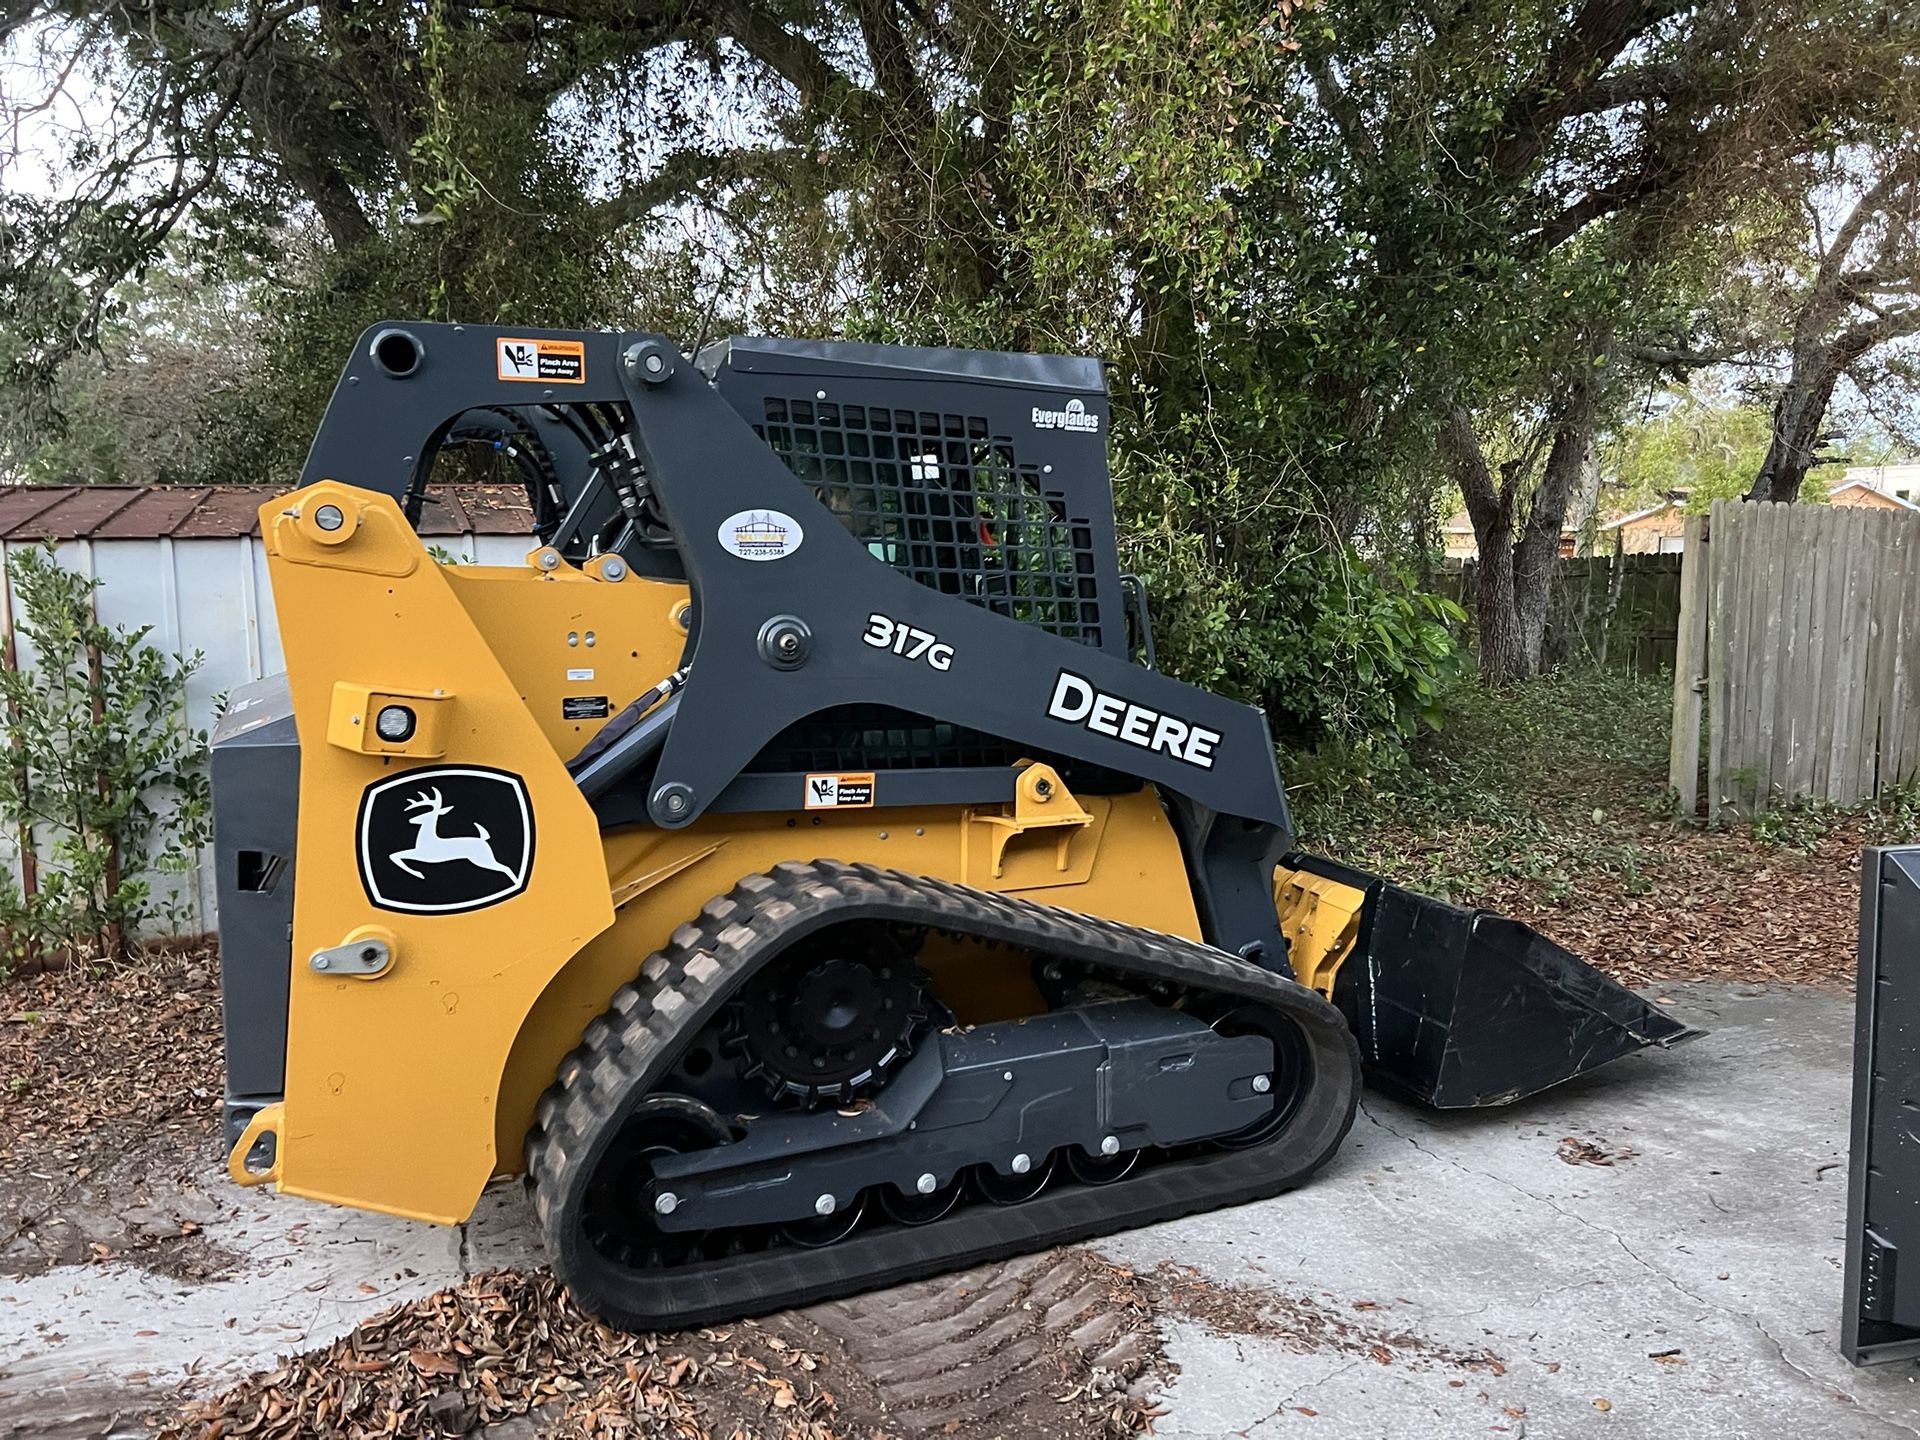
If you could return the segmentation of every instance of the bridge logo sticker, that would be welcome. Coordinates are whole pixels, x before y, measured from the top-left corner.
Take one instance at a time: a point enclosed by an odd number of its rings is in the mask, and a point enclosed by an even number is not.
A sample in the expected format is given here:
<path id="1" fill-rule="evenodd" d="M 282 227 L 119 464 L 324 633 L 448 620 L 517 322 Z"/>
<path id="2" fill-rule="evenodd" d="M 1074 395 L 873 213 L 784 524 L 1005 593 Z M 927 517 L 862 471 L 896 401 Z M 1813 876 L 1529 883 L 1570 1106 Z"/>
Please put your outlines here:
<path id="1" fill-rule="evenodd" d="M 370 901 L 379 908 L 407 913 L 450 914 L 485 908 L 511 898 L 526 889 L 533 859 L 534 827 L 529 796 L 519 775 L 479 766 L 443 766 L 410 770 L 370 784 L 362 794 L 356 829 L 359 874 Z"/>
<path id="2" fill-rule="evenodd" d="M 738 512 L 726 518 L 719 527 L 717 538 L 723 549 L 741 559 L 751 561 L 771 561 L 785 558 L 799 549 L 803 539 L 802 526 L 791 516 L 779 510 L 758 509 Z"/>

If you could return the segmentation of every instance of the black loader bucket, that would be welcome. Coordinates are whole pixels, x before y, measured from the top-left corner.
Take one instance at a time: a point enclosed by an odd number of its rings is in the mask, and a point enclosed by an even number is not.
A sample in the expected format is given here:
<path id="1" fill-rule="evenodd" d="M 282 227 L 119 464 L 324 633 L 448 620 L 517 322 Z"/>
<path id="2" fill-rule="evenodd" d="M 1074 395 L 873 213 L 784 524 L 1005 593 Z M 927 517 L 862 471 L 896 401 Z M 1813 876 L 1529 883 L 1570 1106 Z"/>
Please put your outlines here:
<path id="1" fill-rule="evenodd" d="M 1337 862 L 1297 854 L 1288 856 L 1276 878 L 1276 901 L 1294 969 L 1301 981 L 1320 989 L 1341 1009 L 1358 1041 L 1369 1081 L 1436 1108 L 1503 1105 L 1651 1045 L 1669 1046 L 1700 1035 L 1527 926 L 1485 911 L 1469 910 L 1423 896 Z"/>

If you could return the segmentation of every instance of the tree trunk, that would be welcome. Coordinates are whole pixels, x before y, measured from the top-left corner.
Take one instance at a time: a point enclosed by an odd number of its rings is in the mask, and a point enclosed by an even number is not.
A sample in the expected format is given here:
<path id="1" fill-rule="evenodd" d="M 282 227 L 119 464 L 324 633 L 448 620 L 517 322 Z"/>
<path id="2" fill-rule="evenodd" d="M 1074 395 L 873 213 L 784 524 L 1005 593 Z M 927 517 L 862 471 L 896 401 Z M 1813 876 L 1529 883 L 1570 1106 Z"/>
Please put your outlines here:
<path id="1" fill-rule="evenodd" d="M 1526 677 L 1540 672 L 1542 651 L 1554 576 L 1567 509 L 1590 449 L 1594 420 L 1592 387 L 1583 377 L 1569 385 L 1541 480 L 1534 492 L 1526 526 L 1515 551 L 1515 602 L 1520 623 Z"/>
<path id="2" fill-rule="evenodd" d="M 1769 447 L 1756 479 L 1744 498 L 1786 504 L 1797 500 L 1808 470 L 1820 461 L 1817 455 L 1821 430 L 1832 394 L 1845 367 L 1859 358 L 1865 347 L 1849 355 L 1843 348 L 1849 338 L 1844 336 L 1831 347 L 1822 347 L 1813 354 L 1796 354 L 1791 374 L 1774 407 Z"/>
<path id="3" fill-rule="evenodd" d="M 1595 412 L 1592 384 L 1584 376 L 1569 384 L 1559 408 L 1558 427 L 1538 485 L 1533 490 L 1524 526 L 1515 540 L 1516 516 L 1524 486 L 1517 467 L 1505 467 L 1497 487 L 1464 407 L 1453 407 L 1441 425 L 1440 446 L 1448 457 L 1474 527 L 1479 556 L 1478 604 L 1479 666 L 1482 679 L 1491 684 L 1530 678 L 1540 669 L 1555 564 L 1569 501 L 1591 444 Z"/>
<path id="4" fill-rule="evenodd" d="M 1479 560 L 1476 593 L 1480 674 L 1489 684 L 1524 677 L 1528 672 L 1521 620 L 1516 602 L 1512 545 L 1500 542 L 1490 548 L 1482 548 Z"/>

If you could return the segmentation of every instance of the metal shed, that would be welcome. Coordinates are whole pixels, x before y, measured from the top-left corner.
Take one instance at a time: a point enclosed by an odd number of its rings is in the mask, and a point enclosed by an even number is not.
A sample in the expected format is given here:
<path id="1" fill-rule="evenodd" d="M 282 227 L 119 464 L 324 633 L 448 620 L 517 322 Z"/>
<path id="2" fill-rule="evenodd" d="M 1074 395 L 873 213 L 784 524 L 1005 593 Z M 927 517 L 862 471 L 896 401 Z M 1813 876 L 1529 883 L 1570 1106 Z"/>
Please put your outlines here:
<path id="1" fill-rule="evenodd" d="M 15 602 L 8 561 L 22 547 L 53 544 L 59 564 L 103 582 L 96 593 L 96 614 L 106 625 L 151 626 L 150 643 L 170 653 L 202 654 L 202 664 L 188 684 L 188 725 L 211 731 L 218 698 L 237 686 L 284 668 L 260 536 L 257 508 L 274 493 L 266 487 L 0 486 L 0 629 L 13 630 Z M 418 530 L 429 545 L 458 561 L 486 564 L 517 564 L 533 545 L 530 508 L 518 487 L 448 486 L 431 489 Z M 197 929 L 212 929 L 215 917 L 211 877 L 205 864 L 189 898 Z M 0 836 L 0 859 L 18 876 L 18 848 L 15 836 Z M 12 660 L 26 670 L 36 663 L 30 643 L 20 636 Z"/>

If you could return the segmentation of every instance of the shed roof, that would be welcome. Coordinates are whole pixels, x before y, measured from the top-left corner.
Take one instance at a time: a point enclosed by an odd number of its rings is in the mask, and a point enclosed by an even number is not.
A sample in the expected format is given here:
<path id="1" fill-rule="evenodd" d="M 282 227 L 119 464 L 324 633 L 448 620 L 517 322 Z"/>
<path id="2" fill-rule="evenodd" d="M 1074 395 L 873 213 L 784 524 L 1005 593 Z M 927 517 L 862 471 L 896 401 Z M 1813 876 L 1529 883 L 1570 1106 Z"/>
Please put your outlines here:
<path id="1" fill-rule="evenodd" d="M 1604 531 L 1614 530 L 1640 521 L 1664 515 L 1682 507 L 1679 501 L 1668 499 L 1656 505 L 1602 522 L 1598 528 Z"/>
<path id="2" fill-rule="evenodd" d="M 1849 492 L 1859 491 L 1865 496 L 1874 496 L 1872 503 L 1877 502 L 1888 508 L 1920 509 L 1912 502 L 1879 487 L 1866 478 L 1844 478 L 1829 488 L 1829 501 Z M 1882 467 L 1887 468 L 1907 468 L 1920 469 L 1920 467 Z"/>
<path id="3" fill-rule="evenodd" d="M 273 496 L 268 488 L 241 486 L 4 485 L 0 487 L 0 540 L 21 541 L 90 539 L 225 538 L 259 534 L 257 508 Z M 418 531 L 426 537 L 468 534 L 527 535 L 532 529 L 532 515 L 523 491 L 513 486 L 453 485 L 430 487 Z"/>

